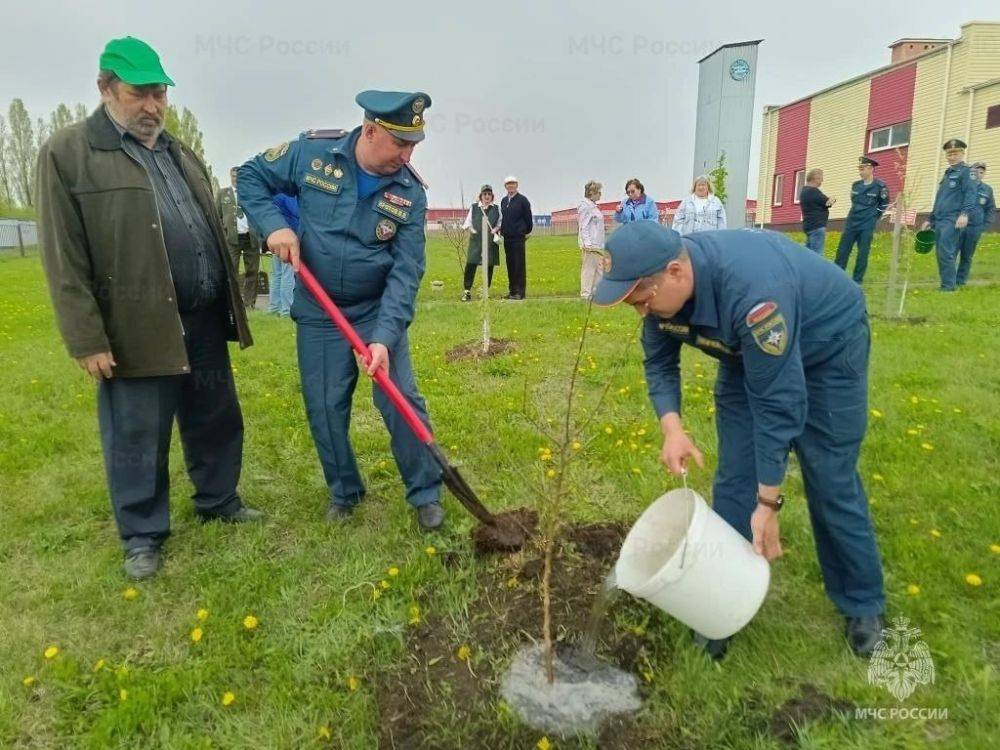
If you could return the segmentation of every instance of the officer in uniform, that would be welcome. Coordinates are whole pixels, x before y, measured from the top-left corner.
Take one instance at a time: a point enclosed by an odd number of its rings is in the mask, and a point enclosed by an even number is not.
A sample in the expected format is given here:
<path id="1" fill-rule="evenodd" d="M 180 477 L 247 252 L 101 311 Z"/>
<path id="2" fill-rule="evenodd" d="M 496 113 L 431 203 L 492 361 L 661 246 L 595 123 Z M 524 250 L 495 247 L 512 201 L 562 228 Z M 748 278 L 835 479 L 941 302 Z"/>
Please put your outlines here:
<path id="1" fill-rule="evenodd" d="M 858 252 L 853 272 L 853 280 L 860 285 L 863 281 L 867 267 L 871 244 L 876 224 L 888 207 L 890 200 L 889 188 L 881 179 L 874 177 L 874 169 L 879 163 L 868 156 L 860 156 L 858 162 L 859 180 L 851 185 L 851 207 L 848 214 L 836 254 L 835 263 L 845 271 L 855 242 L 857 244 Z"/>
<path id="2" fill-rule="evenodd" d="M 940 291 L 955 291 L 957 282 L 956 257 L 958 255 L 962 232 L 968 225 L 976 205 L 976 184 L 972 179 L 969 168 L 964 162 L 966 143 L 958 139 L 950 139 L 943 146 L 948 166 L 938 187 L 931 215 L 923 225 L 924 229 L 933 228 L 935 232 L 935 245 L 940 281 Z"/>
<path id="3" fill-rule="evenodd" d="M 866 429 L 870 334 L 863 293 L 842 272 L 780 234 L 765 231 L 717 230 L 680 237 L 676 232 L 651 222 L 637 222 L 618 229 L 606 243 L 605 273 L 593 296 L 597 305 L 631 304 L 644 319 L 642 339 L 649 393 L 665 437 L 661 459 L 674 474 L 682 473 L 689 457 L 702 466 L 702 455 L 685 433 L 681 419 L 680 349 L 685 342 L 719 360 L 715 397 L 719 453 L 713 491 L 715 510 L 770 560 L 781 555 L 777 515 L 784 502 L 781 490 L 790 449 L 796 449 L 826 591 L 846 619 L 846 635 L 855 654 L 869 655 L 882 635 L 884 598 L 881 564 L 866 496 L 857 468 L 859 451 Z M 713 642 L 695 634 L 699 645 L 715 658 L 723 657 L 729 639 Z"/>
<path id="4" fill-rule="evenodd" d="M 239 203 L 236 187 L 237 166 L 230 169 L 231 187 L 220 188 L 216 195 L 216 210 L 221 220 L 225 238 L 234 267 L 239 272 L 241 257 L 243 261 L 244 272 L 240 278 L 242 299 L 247 310 L 254 309 L 256 301 L 260 260 L 260 241 L 247 220 L 243 207 Z"/>
<path id="5" fill-rule="evenodd" d="M 973 163 L 970 167 L 970 174 L 976 184 L 976 205 L 969 217 L 968 226 L 962 231 L 959 246 L 959 261 L 956 279 L 956 285 L 960 287 L 966 284 L 970 273 L 972 261 L 978 242 L 985 228 L 991 225 L 996 213 L 996 205 L 992 187 L 984 181 L 986 165 L 983 161 Z"/>
<path id="6" fill-rule="evenodd" d="M 372 359 L 364 364 L 369 375 L 384 367 L 427 425 L 430 419 L 416 384 L 410 358 L 407 330 L 413 317 L 415 296 L 425 269 L 425 235 L 426 187 L 409 163 L 413 149 L 424 137 L 425 110 L 432 104 L 427 93 L 364 91 L 355 98 L 364 111 L 363 124 L 350 132 L 309 130 L 292 143 L 283 143 L 246 162 L 238 172 L 240 200 L 274 254 L 297 270 L 300 256 L 372 350 Z M 349 344 L 302 285 L 296 285 L 291 314 L 297 325 L 298 359 L 306 411 L 330 493 L 329 520 L 347 519 L 366 492 L 348 436 L 352 399 L 359 372 Z M 391 435 L 391 447 L 405 486 L 407 501 L 416 509 L 419 524 L 425 531 L 442 526 L 441 473 L 389 400 L 375 387 L 374 400 Z M 271 200 L 278 193 L 297 196 L 300 209 L 299 238 Z"/>

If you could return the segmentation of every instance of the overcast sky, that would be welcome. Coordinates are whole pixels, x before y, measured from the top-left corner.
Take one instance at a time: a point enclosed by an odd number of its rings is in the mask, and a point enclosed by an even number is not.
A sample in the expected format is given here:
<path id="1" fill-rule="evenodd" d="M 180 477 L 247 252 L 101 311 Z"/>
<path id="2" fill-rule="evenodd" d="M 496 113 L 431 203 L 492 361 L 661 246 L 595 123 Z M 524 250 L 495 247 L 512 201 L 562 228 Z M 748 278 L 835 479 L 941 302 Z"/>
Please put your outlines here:
<path id="1" fill-rule="evenodd" d="M 784 103 L 889 62 L 888 43 L 905 36 L 958 37 L 962 22 L 1000 19 L 997 0 L 960 0 L 946 4 L 844 0 L 832 3 L 631 0 L 627 3 L 507 0 L 489 3 L 372 1 L 344 2 L 173 1 L 168 3 L 100 2 L 83 6 L 36 0 L 6 4 L 0 56 L 0 107 L 20 96 L 33 116 L 47 115 L 59 102 L 96 104 L 95 73 L 100 52 L 108 38 L 133 34 L 153 44 L 175 84 L 170 101 L 193 109 L 204 132 L 207 158 L 217 173 L 311 127 L 354 127 L 362 116 L 353 99 L 361 89 L 424 90 L 432 96 L 428 138 L 415 152 L 414 164 L 429 184 L 430 206 L 460 205 L 460 183 L 470 201 L 484 181 L 499 188 L 505 174 L 515 173 L 538 214 L 576 204 L 588 178 L 605 183 L 605 199 L 620 197 L 625 179 L 637 175 L 656 199 L 680 198 L 692 178 L 698 59 L 723 44 L 761 38 L 749 191 L 756 194 L 760 115 L 763 105 Z"/>

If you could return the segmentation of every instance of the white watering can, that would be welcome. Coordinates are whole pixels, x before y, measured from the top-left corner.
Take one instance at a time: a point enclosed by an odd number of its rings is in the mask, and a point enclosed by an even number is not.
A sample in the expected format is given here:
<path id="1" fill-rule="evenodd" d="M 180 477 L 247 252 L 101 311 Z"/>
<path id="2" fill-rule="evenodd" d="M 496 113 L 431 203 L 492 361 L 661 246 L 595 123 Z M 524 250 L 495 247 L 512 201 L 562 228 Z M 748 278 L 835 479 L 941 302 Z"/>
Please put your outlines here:
<path id="1" fill-rule="evenodd" d="M 753 618 L 766 596 L 770 578 L 769 564 L 750 543 L 709 507 L 703 497 L 686 487 L 667 492 L 648 507 L 630 530 L 623 544 L 614 572 L 616 586 L 639 598 L 645 599 L 709 639 L 722 639 L 735 634 Z"/>

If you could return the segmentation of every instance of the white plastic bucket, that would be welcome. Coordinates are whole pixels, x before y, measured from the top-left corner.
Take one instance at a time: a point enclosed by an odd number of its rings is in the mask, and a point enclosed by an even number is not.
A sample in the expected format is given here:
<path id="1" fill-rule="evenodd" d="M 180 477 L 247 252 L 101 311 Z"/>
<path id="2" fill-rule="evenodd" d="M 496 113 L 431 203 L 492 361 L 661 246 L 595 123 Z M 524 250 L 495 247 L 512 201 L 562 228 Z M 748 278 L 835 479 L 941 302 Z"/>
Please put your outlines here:
<path id="1" fill-rule="evenodd" d="M 711 509 L 699 494 L 689 489 L 676 489 L 667 493 L 650 505 L 633 526 L 625 540 L 615 567 L 616 585 L 634 596 L 645 599 L 707 638 L 718 639 L 729 637 L 745 626 L 754 616 L 765 598 L 769 586 L 770 568 L 764 557 L 756 553 L 751 544 Z"/>

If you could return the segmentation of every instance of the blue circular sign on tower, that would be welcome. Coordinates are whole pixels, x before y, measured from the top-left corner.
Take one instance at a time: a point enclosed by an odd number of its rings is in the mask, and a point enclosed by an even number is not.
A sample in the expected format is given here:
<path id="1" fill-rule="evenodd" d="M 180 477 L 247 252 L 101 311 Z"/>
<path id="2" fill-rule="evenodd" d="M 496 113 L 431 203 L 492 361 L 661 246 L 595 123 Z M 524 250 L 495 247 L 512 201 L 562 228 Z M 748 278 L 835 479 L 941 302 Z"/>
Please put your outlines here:
<path id="1" fill-rule="evenodd" d="M 738 59 L 731 63 L 729 70 L 730 77 L 736 81 L 741 81 L 749 77 L 751 70 L 750 66 L 746 60 Z"/>

